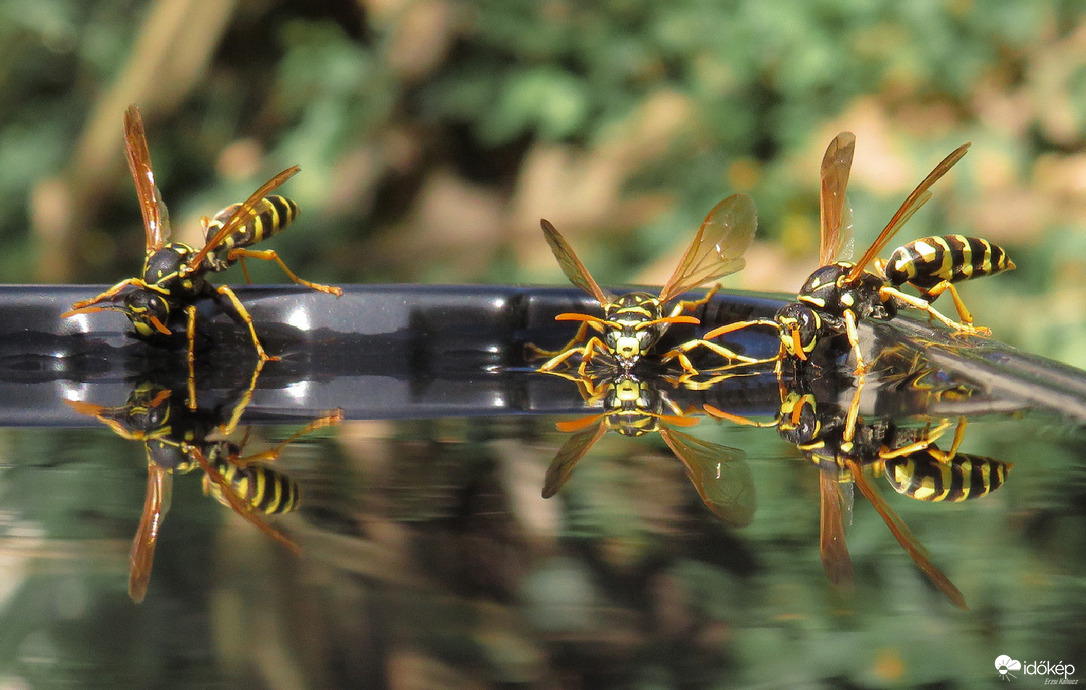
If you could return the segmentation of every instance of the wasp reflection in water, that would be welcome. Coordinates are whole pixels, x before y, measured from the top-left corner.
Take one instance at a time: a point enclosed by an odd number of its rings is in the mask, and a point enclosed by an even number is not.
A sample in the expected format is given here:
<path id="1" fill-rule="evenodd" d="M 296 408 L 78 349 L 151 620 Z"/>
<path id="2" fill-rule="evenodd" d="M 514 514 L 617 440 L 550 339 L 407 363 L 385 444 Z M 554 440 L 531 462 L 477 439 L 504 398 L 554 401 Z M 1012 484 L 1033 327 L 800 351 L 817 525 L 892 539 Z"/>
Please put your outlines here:
<path id="1" fill-rule="evenodd" d="M 836 376 L 799 365 L 778 371 L 781 405 L 776 420 L 758 423 L 708 405 L 705 410 L 713 416 L 742 424 L 777 428 L 779 434 L 819 468 L 820 518 L 820 556 L 829 579 L 837 586 L 850 586 L 855 578 L 845 539 L 845 529 L 851 520 L 854 485 L 868 499 L 916 566 L 959 608 L 967 608 L 963 594 L 932 561 L 929 553 L 868 479 L 867 473 L 884 474 L 893 489 L 904 496 L 925 501 L 962 501 L 988 495 L 1002 485 L 1012 464 L 990 458 L 959 452 L 966 428 L 965 417 L 959 418 L 951 447 L 944 452 L 935 444 L 955 424 L 948 419 L 915 416 L 947 398 L 965 398 L 973 393 L 967 384 L 940 376 L 940 372 L 919 356 L 889 363 L 878 380 L 868 384 L 865 377 Z M 914 406 L 912 417 L 884 414 L 860 415 L 861 395 L 867 385 L 877 387 L 875 408 L 879 408 L 878 394 L 890 398 L 901 396 Z M 887 351 L 881 359 L 897 359 L 901 353 Z"/>
<path id="2" fill-rule="evenodd" d="M 557 374 L 576 382 L 585 401 L 591 405 L 602 404 L 603 411 L 571 421 L 556 423 L 557 430 L 573 434 L 557 453 L 547 471 L 542 494 L 545 499 L 553 496 L 569 479 L 575 466 L 609 430 L 627 436 L 636 437 L 656 432 L 684 465 L 689 478 L 705 505 L 726 524 L 738 527 L 750 524 L 755 510 L 755 492 L 751 473 L 743 459 L 743 451 L 703 440 L 672 427 L 692 427 L 700 421 L 683 410 L 661 390 L 662 379 L 638 376 L 631 372 L 615 373 L 611 371 L 598 377 Z"/>
<path id="3" fill-rule="evenodd" d="M 300 491 L 296 482 L 288 476 L 261 464 L 275 460 L 286 445 L 315 430 L 338 422 L 342 415 L 337 411 L 321 417 L 270 449 L 246 456 L 242 454 L 248 439 L 248 430 L 239 443 L 229 440 L 250 400 L 261 369 L 258 363 L 247 386 L 218 405 L 190 408 L 192 386 L 174 389 L 149 381 L 136 385 L 123 406 L 110 407 L 74 400 L 65 401 L 78 413 L 93 417 L 123 438 L 142 443 L 146 451 L 148 466 L 147 491 L 139 525 L 130 554 L 129 595 L 136 603 L 142 601 L 147 591 L 160 529 L 171 503 L 173 475 L 189 473 L 197 468 L 203 471 L 204 492 L 209 494 L 293 552 L 299 549 L 292 540 L 266 521 L 264 517 L 294 511 L 299 505 Z"/>

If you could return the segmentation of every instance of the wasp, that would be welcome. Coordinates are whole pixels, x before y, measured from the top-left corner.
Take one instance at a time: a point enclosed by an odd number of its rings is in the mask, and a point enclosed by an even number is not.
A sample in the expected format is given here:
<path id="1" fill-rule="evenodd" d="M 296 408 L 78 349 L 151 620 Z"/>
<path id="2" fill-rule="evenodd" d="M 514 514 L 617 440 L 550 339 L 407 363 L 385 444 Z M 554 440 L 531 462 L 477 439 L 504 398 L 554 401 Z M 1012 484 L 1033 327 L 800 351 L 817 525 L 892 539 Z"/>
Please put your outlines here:
<path id="1" fill-rule="evenodd" d="M 586 402 L 592 406 L 602 402 L 603 412 L 555 425 L 559 431 L 573 434 L 557 453 L 547 471 L 542 492 L 543 498 L 550 498 L 567 482 L 575 466 L 608 430 L 630 437 L 637 437 L 656 432 L 684 465 L 688 476 L 705 505 L 724 522 L 735 527 L 748 525 L 753 518 L 755 497 L 752 476 L 740 450 L 705 441 L 671 427 L 693 427 L 699 420 L 687 415 L 659 389 L 655 381 L 637 376 L 630 372 L 620 372 L 598 381 L 594 378 L 563 375 L 576 381 Z"/>
<path id="2" fill-rule="evenodd" d="M 1012 464 L 990 458 L 958 452 L 967 423 L 960 418 L 950 450 L 941 451 L 935 444 L 952 423 L 944 419 L 937 426 L 902 427 L 889 418 L 861 419 L 856 416 L 863 382 L 857 384 L 847 410 L 835 403 L 820 403 L 809 381 L 798 377 L 782 385 L 781 407 L 775 420 L 765 423 L 755 422 L 706 405 L 705 410 L 714 417 L 752 426 L 776 426 L 781 437 L 819 467 L 820 521 L 820 557 L 831 583 L 842 587 L 853 583 L 853 570 L 845 539 L 845 525 L 850 523 L 854 485 L 869 500 L 901 546 L 930 581 L 958 607 L 967 609 L 963 594 L 931 560 L 930 555 L 866 477 L 865 470 L 883 471 L 894 490 L 915 499 L 956 501 L 984 496 L 1002 486 Z"/>
<path id="3" fill-rule="evenodd" d="M 942 501 L 957 502 L 983 497 L 1000 488 L 1004 483 L 1013 464 L 982 456 L 957 452 L 963 438 L 966 425 L 964 418 L 959 421 L 950 451 L 941 451 L 933 445 L 932 434 L 928 438 L 932 443 L 904 453 L 887 454 L 874 464 L 876 470 L 881 466 L 888 482 L 894 490 L 913 499 L 934 502 Z"/>
<path id="4" fill-rule="evenodd" d="M 129 595 L 137 604 L 144 599 L 148 588 L 159 531 L 171 504 L 173 476 L 200 469 L 203 473 L 203 490 L 296 554 L 299 549 L 290 538 L 264 520 L 264 515 L 276 515 L 296 510 L 300 500 L 299 486 L 292 478 L 261 464 L 275 460 L 286 445 L 315 430 L 338 422 L 341 416 L 338 411 L 321 417 L 270 449 L 246 456 L 241 455 L 249 434 L 238 444 L 228 440 L 250 399 L 259 371 L 258 365 L 247 389 L 241 393 L 234 404 L 192 410 L 182 399 L 188 395 L 153 382 L 138 383 L 123 406 L 110 407 L 74 400 L 65 401 L 77 412 L 93 417 L 124 439 L 143 443 L 147 457 L 148 479 L 145 500 L 130 555 Z"/>
<path id="5" fill-rule="evenodd" d="M 964 144 L 942 160 L 910 194 L 857 263 L 841 260 L 851 252 L 852 238 L 851 212 L 845 194 L 855 148 L 855 135 L 845 131 L 831 141 L 821 164 L 820 207 L 820 265 L 801 287 L 796 302 L 783 306 L 774 316 L 781 334 L 782 352 L 806 362 L 820 339 L 845 334 L 856 358 L 856 374 L 866 370 L 859 346 L 856 321 L 866 318 L 891 319 L 901 306 L 918 308 L 960 334 L 989 335 L 990 330 L 973 325 L 973 319 L 958 294 L 955 283 L 1015 268 L 1003 249 L 983 239 L 958 235 L 920 238 L 895 250 L 888 261 L 875 259 L 908 219 L 933 196 L 929 188 L 966 154 L 970 144 Z M 954 321 L 930 305 L 941 293 L 950 291 L 961 321 Z M 898 289 L 907 283 L 921 291 L 918 298 Z M 705 338 L 716 337 L 723 328 L 706 334 Z"/>
<path id="6" fill-rule="evenodd" d="M 240 261 L 248 281 L 245 258 L 276 261 L 293 282 L 339 297 L 342 289 L 303 280 L 290 271 L 274 250 L 254 250 L 249 248 L 286 228 L 298 216 L 299 208 L 293 201 L 270 193 L 299 171 L 299 166 L 290 167 L 271 178 L 242 203 L 228 206 L 211 219 L 202 218 L 205 243 L 199 250 L 184 243 L 168 241 L 171 233 L 168 212 L 155 181 L 143 124 L 138 108 L 133 105 L 126 110 L 124 118 L 124 137 L 127 162 L 134 181 L 142 214 L 146 240 L 145 259 L 140 277 L 125 279 L 95 297 L 77 302 L 63 316 L 107 310 L 124 312 L 139 336 L 171 335 L 169 324 L 172 316 L 183 309 L 187 318 L 188 361 L 193 363 L 197 298 L 226 299 L 247 329 L 260 361 L 277 359 L 266 354 L 258 336 L 251 316 L 231 289 L 227 285 L 214 286 L 205 279 L 208 273 L 219 272 Z"/>
<path id="7" fill-rule="evenodd" d="M 570 281 L 596 299 L 603 309 L 603 317 L 577 313 L 564 313 L 556 316 L 556 320 L 582 322 L 576 334 L 566 346 L 555 353 L 533 349 L 542 356 L 554 355 L 538 369 L 547 373 L 575 355 L 581 355 L 580 374 L 585 374 L 585 364 L 599 353 L 612 358 L 622 370 L 628 370 L 651 350 L 671 325 L 678 323 L 699 324 L 699 319 L 683 311 L 693 310 L 709 301 L 716 288 L 699 300 L 674 302 L 683 293 L 740 270 L 745 264 L 741 256 L 751 243 L 756 227 L 756 208 L 748 195 L 738 194 L 726 198 L 714 207 L 706 217 L 678 265 L 658 295 L 635 291 L 617 297 L 601 288 L 578 258 L 569 244 L 548 220 L 541 220 L 541 228 L 554 256 Z M 718 344 L 708 342 L 704 345 L 729 361 L 754 362 L 759 361 L 736 353 Z M 686 368 L 690 366 L 684 355 L 680 360 Z M 597 333 L 589 337 L 589 328 Z"/>

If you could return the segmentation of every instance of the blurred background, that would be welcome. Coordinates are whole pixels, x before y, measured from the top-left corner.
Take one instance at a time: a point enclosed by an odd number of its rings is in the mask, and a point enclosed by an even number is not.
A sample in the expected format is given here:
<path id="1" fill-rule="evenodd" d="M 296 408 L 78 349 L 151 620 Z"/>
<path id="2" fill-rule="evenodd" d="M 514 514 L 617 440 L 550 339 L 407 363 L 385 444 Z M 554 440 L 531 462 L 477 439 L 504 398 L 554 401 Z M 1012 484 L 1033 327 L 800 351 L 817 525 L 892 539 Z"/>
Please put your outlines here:
<path id="1" fill-rule="evenodd" d="M 964 301 L 1000 341 L 1084 368 L 1086 359 L 1086 13 L 1073 1 L 671 0 L 338 0 L 301 2 L 201 0 L 4 0 L 0 15 L 0 280 L 11 283 L 114 282 L 137 273 L 145 250 L 140 214 L 123 155 L 121 116 L 131 102 L 142 109 L 158 184 L 171 211 L 175 238 L 199 244 L 199 219 L 243 198 L 277 171 L 297 163 L 303 170 L 280 189 L 303 208 L 298 224 L 268 243 L 303 277 L 323 282 L 566 283 L 538 229 L 539 217 L 551 219 L 602 284 L 663 283 L 709 209 L 730 193 L 748 192 L 759 208 L 759 231 L 745 270 L 724 280 L 729 288 L 794 293 L 818 261 L 818 165 L 828 142 L 843 129 L 858 135 L 850 192 L 859 249 L 872 240 L 915 185 L 952 149 L 972 140 L 971 152 L 934 188 L 935 196 L 899 233 L 897 245 L 927 234 L 974 233 L 1005 246 L 1019 270 L 965 285 Z M 994 680 L 995 656 L 1070 662 L 1086 670 L 1082 433 L 1050 422 L 1001 418 L 973 424 L 963 449 L 1019 463 L 1008 486 L 979 503 L 932 506 L 883 492 L 965 593 L 974 613 L 961 615 L 930 589 L 862 497 L 849 539 L 858 570 L 855 598 L 838 597 L 828 586 L 818 556 L 818 474 L 769 429 L 704 428 L 747 454 L 760 498 L 755 524 L 735 533 L 709 515 L 660 439 L 603 438 L 554 500 L 538 498 L 547 462 L 567 439 L 545 418 L 354 423 L 288 448 L 278 466 L 299 479 L 311 501 L 289 528 L 307 554 L 297 560 L 200 493 L 197 477 L 180 478 L 147 601 L 136 608 L 125 595 L 127 553 L 144 492 L 145 451 L 105 430 L 2 430 L 0 447 L 0 687 L 232 687 L 463 687 L 719 687 L 787 682 L 808 687 L 969 686 Z M 251 266 L 256 282 L 286 282 L 277 266 Z M 264 448 L 292 430 L 257 429 L 252 444 Z"/>
<path id="2" fill-rule="evenodd" d="M 965 287 L 966 301 L 999 338 L 1038 353 L 1086 367 L 1086 238 L 1080 230 L 1086 213 L 1086 23 L 1076 2 L 729 2 L 622 0 L 595 2 L 480 0 L 343 0 L 312 2 L 10 0 L 0 10 L 0 239 L 5 243 L 0 272 L 6 282 L 113 282 L 136 273 L 143 257 L 143 236 L 133 188 L 122 159 L 121 114 L 130 102 L 142 107 L 156 172 L 179 239 L 199 242 L 198 218 L 244 198 L 273 173 L 295 163 L 304 171 L 282 189 L 304 209 L 299 225 L 270 244 L 303 276 L 327 282 L 565 282 L 540 235 L 537 219 L 547 217 L 567 236 L 600 283 L 663 282 L 708 209 L 729 193 L 749 192 L 759 207 L 760 229 L 745 270 L 725 282 L 729 287 L 794 292 L 815 264 L 818 244 L 818 166 L 827 143 L 842 129 L 859 137 L 850 190 L 860 249 L 876 235 L 906 195 L 941 158 L 967 139 L 974 143 L 969 155 L 935 186 L 935 199 L 900 232 L 898 245 L 926 234 L 958 232 L 984 236 L 1007 247 L 1020 270 Z M 257 268 L 256 281 L 283 281 L 271 265 Z"/>

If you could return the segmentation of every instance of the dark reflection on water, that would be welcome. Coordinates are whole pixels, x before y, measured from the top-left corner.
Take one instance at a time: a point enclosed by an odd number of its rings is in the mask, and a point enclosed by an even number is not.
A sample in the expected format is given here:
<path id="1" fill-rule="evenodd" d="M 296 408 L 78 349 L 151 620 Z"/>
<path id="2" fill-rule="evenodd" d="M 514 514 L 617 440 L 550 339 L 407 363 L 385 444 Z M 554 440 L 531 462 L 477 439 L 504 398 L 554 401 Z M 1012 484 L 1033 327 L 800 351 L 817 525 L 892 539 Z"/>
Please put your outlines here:
<path id="1" fill-rule="evenodd" d="M 185 426 L 189 397 L 183 374 L 138 381 L 101 372 L 56 383 L 66 399 L 97 407 L 78 411 L 59 400 L 54 407 L 84 426 L 73 429 L 5 429 L 0 437 L 0 687 L 647 687 L 975 685 L 997 681 L 996 657 L 1086 666 L 1081 622 L 1086 614 L 1086 466 L 1072 377 L 1044 386 L 990 373 L 1012 355 L 978 346 L 973 357 L 928 368 L 922 362 L 957 356 L 953 345 L 921 332 L 904 351 L 875 345 L 888 356 L 860 389 L 851 377 L 778 378 L 771 369 L 704 387 L 659 386 L 668 400 L 655 417 L 671 434 L 597 434 L 607 396 L 584 395 L 573 382 L 516 370 L 389 383 L 353 398 L 355 417 L 404 403 L 417 412 L 431 404 L 468 413 L 434 419 L 357 421 L 316 429 L 259 461 L 297 484 L 302 494 L 294 511 L 259 516 L 300 548 L 298 555 L 203 493 L 202 472 L 175 473 L 171 509 L 161 526 L 146 597 L 138 606 L 129 599 L 130 552 L 147 493 L 148 438 L 120 435 L 85 413 L 116 418 L 138 398 L 148 411 L 168 403 L 179 429 L 199 430 L 184 441 L 199 446 L 242 411 L 234 437 L 248 456 L 271 450 L 335 406 L 331 382 L 296 378 L 286 363 L 269 365 L 256 380 L 241 366 L 195 391 L 201 424 Z M 823 564 L 821 515 L 830 455 L 797 437 L 812 414 L 822 423 L 818 437 L 839 445 L 853 409 L 858 439 L 878 438 L 894 449 L 947 421 L 942 436 L 915 451 L 948 450 L 961 414 L 970 418 L 958 453 L 1015 464 L 1002 487 L 966 502 L 922 501 L 897 493 L 880 473 L 866 480 L 963 597 L 970 611 L 958 610 L 901 547 L 868 499 L 841 514 L 853 584 L 835 588 Z M 548 474 L 549 466 L 580 433 L 566 472 Z M 708 406 L 737 417 L 718 422 L 699 415 Z M 786 406 L 808 393 L 816 405 Z M 382 380 L 378 370 L 349 382 Z M 151 436 L 162 425 L 135 425 Z"/>
<path id="2" fill-rule="evenodd" d="M 1084 480 L 1080 437 L 1040 419 L 983 419 L 972 422 L 962 449 L 1016 462 L 1006 486 L 980 501 L 928 504 L 897 495 L 879 478 L 873 483 L 966 597 L 973 612 L 960 613 L 920 574 L 867 503 L 858 501 L 848 537 L 856 583 L 850 593 L 833 589 L 819 560 L 819 470 L 769 430 L 701 424 L 696 436 L 743 450 L 758 493 L 757 511 L 749 528 L 730 529 L 709 511 L 662 439 L 604 436 L 553 500 L 540 497 L 548 461 L 568 437 L 553 430 L 554 418 L 485 418 L 406 422 L 353 422 L 286 447 L 276 466 L 301 484 L 304 500 L 297 511 L 274 522 L 303 549 L 298 558 L 202 494 L 196 476 L 178 476 L 147 599 L 137 607 L 127 597 L 128 551 L 144 498 L 143 450 L 105 430 L 10 431 L 0 490 L 4 539 L 3 674 L 43 688 L 114 679 L 122 686 L 213 684 L 227 685 L 473 687 L 507 682 L 588 687 L 658 684 L 693 686 L 790 682 L 833 685 L 839 678 L 867 684 L 990 680 L 995 656 L 1073 662 L 1081 657 Z M 293 433 L 296 427 L 257 427 L 249 447 L 263 449 Z"/>

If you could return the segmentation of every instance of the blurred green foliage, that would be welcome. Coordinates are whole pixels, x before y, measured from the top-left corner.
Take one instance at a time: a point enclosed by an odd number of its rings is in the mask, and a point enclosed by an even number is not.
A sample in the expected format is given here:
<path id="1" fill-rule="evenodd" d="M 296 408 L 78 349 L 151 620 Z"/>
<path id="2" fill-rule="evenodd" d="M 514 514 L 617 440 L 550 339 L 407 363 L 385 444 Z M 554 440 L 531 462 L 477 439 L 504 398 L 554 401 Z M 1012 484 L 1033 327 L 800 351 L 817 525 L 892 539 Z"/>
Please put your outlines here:
<path id="1" fill-rule="evenodd" d="M 193 231 L 196 219 L 242 197 L 272 171 L 299 162 L 304 172 L 282 189 L 304 208 L 298 229 L 275 239 L 275 247 L 302 273 L 327 282 L 560 280 L 535 227 L 540 215 L 555 219 L 602 282 L 659 281 L 671 256 L 714 203 L 735 190 L 753 194 L 761 214 L 759 262 L 731 284 L 758 289 L 794 290 L 810 267 L 817 243 L 817 161 L 826 142 L 841 129 L 857 130 L 859 141 L 852 187 L 859 246 L 870 239 L 908 191 L 936 161 L 964 139 L 974 140 L 973 153 L 936 189 L 937 201 L 902 235 L 970 231 L 1006 244 L 1024 273 L 968 290 L 982 319 L 1008 340 L 1082 364 L 1086 355 L 1059 335 L 1086 328 L 1046 297 L 1083 273 L 1082 256 L 1066 266 L 1082 213 L 1086 61 L 1080 48 L 1081 14 L 1076 2 L 814 2 L 610 0 L 598 3 L 425 0 L 245 4 L 226 17 L 220 40 L 202 53 L 186 50 L 185 21 L 175 22 L 163 65 L 198 64 L 195 78 L 176 83 L 139 48 L 166 4 L 45 1 L 6 3 L 0 14 L 0 76 L 0 237 L 8 247 L 0 262 L 5 280 L 115 281 L 138 267 L 142 245 L 130 182 L 120 165 L 120 113 L 101 110 L 123 98 L 143 104 L 158 178 L 180 234 Z M 1000 327 L 1018 322 L 1017 308 L 1036 319 L 1027 334 Z M 66 201 L 48 193 L 57 178 L 75 192 Z M 89 129 L 92 112 L 112 129 L 110 138 Z M 273 266 L 260 266 L 256 280 L 281 280 Z"/>

